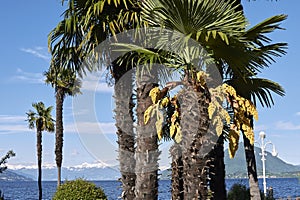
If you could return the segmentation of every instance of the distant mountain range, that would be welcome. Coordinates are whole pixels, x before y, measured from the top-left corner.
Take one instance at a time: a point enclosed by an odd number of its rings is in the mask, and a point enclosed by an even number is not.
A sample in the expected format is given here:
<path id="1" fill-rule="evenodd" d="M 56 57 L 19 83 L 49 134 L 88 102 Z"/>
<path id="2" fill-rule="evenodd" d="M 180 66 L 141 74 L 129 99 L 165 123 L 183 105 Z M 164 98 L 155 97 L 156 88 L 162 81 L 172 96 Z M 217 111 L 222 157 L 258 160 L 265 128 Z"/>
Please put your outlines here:
<path id="1" fill-rule="evenodd" d="M 82 165 L 71 167 L 62 167 L 62 180 L 70 180 L 78 178 L 81 178 L 89 180 L 116 180 L 120 177 L 120 173 L 117 166 L 109 166 L 105 164 L 93 164 L 83 163 Z M 0 180 L 20 180 L 23 176 L 29 180 L 37 180 L 37 167 L 25 167 L 19 166 L 16 168 L 10 168 L 0 175 Z M 57 180 L 57 171 L 56 167 L 46 167 L 42 169 L 42 176 L 44 181 L 53 181 Z M 18 177 L 13 175 L 20 175 Z"/>
<path id="2" fill-rule="evenodd" d="M 11 171 L 12 170 L 7 170 L 2 173 L 0 173 L 0 181 L 33 181 L 33 179 L 21 175 Z"/>
<path id="3" fill-rule="evenodd" d="M 266 161 L 266 177 L 300 177 L 300 166 L 289 164 L 277 157 L 272 156 L 271 152 L 267 152 Z M 243 143 L 239 143 L 239 148 L 236 153 L 235 157 L 231 160 L 229 157 L 228 149 L 225 150 L 224 161 L 225 162 L 226 178 L 247 178 L 247 172 L 245 156 L 244 148 Z M 261 149 L 255 146 L 255 152 L 256 164 L 259 178 L 262 175 L 262 163 L 260 153 Z M 161 172 L 161 179 L 169 179 L 171 173 L 170 169 Z"/>
<path id="4" fill-rule="evenodd" d="M 273 157 L 271 152 L 267 152 L 266 161 L 265 160 L 266 171 L 266 175 L 270 177 L 274 176 L 275 177 L 290 177 L 299 176 L 300 172 L 300 166 L 289 164 L 285 162 L 278 157 Z M 224 158 L 226 169 L 226 173 L 227 177 L 234 177 L 232 178 L 241 177 L 246 177 L 247 175 L 246 167 L 245 154 L 244 150 L 243 143 L 239 143 L 239 148 L 236 153 L 235 157 L 232 159 L 229 158 L 228 150 L 225 151 L 225 160 Z M 261 157 L 259 154 L 261 153 L 261 149 L 257 147 L 255 147 L 255 151 L 256 165 L 258 173 L 258 176 L 262 176 L 262 164 Z"/>
<path id="5" fill-rule="evenodd" d="M 84 164 L 72 167 L 62 167 L 62 180 L 71 180 L 77 178 L 83 178 L 89 180 L 116 180 L 120 178 L 119 166 L 110 166 L 104 163 L 97 164 L 93 164 L 83 163 Z M 266 174 L 270 177 L 292 177 L 299 176 L 300 172 L 300 166 L 297 166 L 289 164 L 277 157 L 273 157 L 270 152 L 267 152 L 266 165 Z M 240 146 L 239 150 L 237 151 L 234 159 L 230 159 L 228 155 L 228 150 L 225 151 L 225 156 L 226 174 L 227 178 L 238 178 L 247 177 L 246 165 L 243 144 L 239 144 Z M 15 180 L 20 181 L 26 181 L 37 180 L 37 171 L 36 166 L 18 166 L 14 168 L 11 167 L 6 171 L 0 175 L 0 180 L 11 181 Z M 48 167 L 43 168 L 43 180 L 48 181 L 55 181 L 57 177 L 57 169 L 54 167 Z M 262 165 L 260 153 L 260 148 L 255 147 L 255 152 L 258 175 L 262 175 Z M 161 179 L 169 179 L 171 171 L 168 169 L 160 172 L 161 176 L 160 175 Z"/>

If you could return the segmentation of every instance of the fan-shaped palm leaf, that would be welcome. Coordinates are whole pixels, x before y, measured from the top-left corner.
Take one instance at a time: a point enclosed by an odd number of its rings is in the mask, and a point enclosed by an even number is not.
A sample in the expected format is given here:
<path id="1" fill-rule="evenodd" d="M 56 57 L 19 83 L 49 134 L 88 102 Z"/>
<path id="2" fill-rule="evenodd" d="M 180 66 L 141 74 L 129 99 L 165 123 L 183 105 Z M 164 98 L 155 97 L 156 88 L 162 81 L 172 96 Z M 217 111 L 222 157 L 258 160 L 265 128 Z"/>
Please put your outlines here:
<path id="1" fill-rule="evenodd" d="M 281 96 L 285 95 L 284 89 L 277 83 L 273 81 L 266 79 L 254 77 L 249 76 L 251 77 L 245 77 L 237 79 L 233 79 L 226 82 L 235 88 L 238 94 L 245 98 L 250 99 L 256 104 L 257 100 L 259 101 L 262 106 L 271 107 L 274 103 L 271 91 L 272 92 Z"/>

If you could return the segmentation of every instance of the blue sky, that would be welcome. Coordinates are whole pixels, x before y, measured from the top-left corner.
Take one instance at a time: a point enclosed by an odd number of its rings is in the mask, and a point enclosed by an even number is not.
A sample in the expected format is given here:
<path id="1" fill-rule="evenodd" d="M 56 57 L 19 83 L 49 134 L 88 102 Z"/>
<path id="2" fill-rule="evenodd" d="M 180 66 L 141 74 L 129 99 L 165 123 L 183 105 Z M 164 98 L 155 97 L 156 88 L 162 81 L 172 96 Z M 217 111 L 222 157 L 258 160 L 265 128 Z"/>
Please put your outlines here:
<path id="1" fill-rule="evenodd" d="M 54 92 L 52 88 L 44 83 L 42 73 L 47 70 L 50 58 L 47 49 L 47 36 L 50 31 L 58 22 L 63 9 L 60 0 L 48 1 L 29 0 L 17 2 L 7 1 L 3 2 L 0 8 L 1 30 L 0 42 L 1 46 L 0 51 L 1 58 L 0 67 L 0 87 L 1 91 L 0 106 L 0 156 L 12 148 L 18 156 L 10 160 L 10 165 L 36 165 L 36 136 L 34 130 L 29 130 L 25 121 L 26 117 L 25 113 L 30 109 L 32 102 L 43 101 L 47 106 L 55 105 Z M 300 69 L 296 67 L 300 48 L 298 21 L 300 17 L 298 10 L 300 2 L 296 0 L 284 1 L 285 0 L 273 1 L 263 0 L 250 2 L 243 0 L 245 13 L 252 25 L 275 14 L 289 14 L 288 19 L 281 25 L 288 30 L 278 31 L 270 36 L 275 42 L 289 42 L 288 54 L 281 58 L 276 59 L 276 63 L 262 73 L 261 76 L 278 82 L 286 89 L 286 97 L 274 97 L 276 105 L 271 109 L 258 107 L 259 111 L 259 120 L 255 126 L 256 139 L 259 132 L 263 130 L 267 135 L 267 140 L 271 140 L 275 145 L 279 153 L 279 157 L 288 162 L 300 165 L 300 105 L 298 104 L 300 79 L 299 80 Z M 100 78 L 92 76 L 90 80 L 85 80 L 84 94 L 73 99 L 69 97 L 66 99 L 64 112 L 65 124 L 64 165 L 69 166 L 79 165 L 85 162 L 90 163 L 102 162 L 109 163 L 116 163 L 116 150 L 114 122 L 112 113 L 113 103 L 111 89 L 106 86 L 101 78 L 102 85 L 98 86 L 96 94 L 94 82 Z M 48 166 L 54 165 L 54 135 L 46 132 L 43 136 L 43 162 Z M 88 108 L 93 109 L 94 112 L 87 112 Z M 85 105 L 81 102 L 90 102 Z M 83 113 L 85 117 L 79 116 Z"/>

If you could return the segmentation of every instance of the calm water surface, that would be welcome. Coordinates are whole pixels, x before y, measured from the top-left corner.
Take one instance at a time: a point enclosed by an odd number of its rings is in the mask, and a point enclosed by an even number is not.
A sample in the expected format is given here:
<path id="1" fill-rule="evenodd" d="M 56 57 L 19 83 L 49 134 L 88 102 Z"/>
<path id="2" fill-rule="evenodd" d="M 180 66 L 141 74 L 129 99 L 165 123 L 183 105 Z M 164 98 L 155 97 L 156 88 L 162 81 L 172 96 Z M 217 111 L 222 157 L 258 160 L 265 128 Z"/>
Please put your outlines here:
<path id="1" fill-rule="evenodd" d="M 4 192 L 5 200 L 36 200 L 38 195 L 37 190 L 37 182 L 0 182 L 0 189 Z M 276 178 L 272 179 L 267 179 L 267 185 L 273 187 L 274 193 L 274 198 L 286 197 L 290 197 L 294 198 L 296 197 L 300 197 L 300 183 L 299 179 L 295 178 Z M 119 198 L 121 194 L 121 187 L 120 182 L 116 181 L 94 181 L 95 185 L 102 187 L 110 200 L 115 200 Z M 43 181 L 43 200 L 50 200 L 54 193 L 56 189 L 56 181 Z M 159 182 L 159 199 L 165 200 L 170 199 L 170 181 L 164 180 Z M 231 188 L 234 183 L 238 183 L 243 184 L 248 186 L 248 179 L 227 179 L 226 182 L 227 190 Z M 263 188 L 262 184 L 262 180 L 259 180 L 259 184 L 261 189 Z"/>

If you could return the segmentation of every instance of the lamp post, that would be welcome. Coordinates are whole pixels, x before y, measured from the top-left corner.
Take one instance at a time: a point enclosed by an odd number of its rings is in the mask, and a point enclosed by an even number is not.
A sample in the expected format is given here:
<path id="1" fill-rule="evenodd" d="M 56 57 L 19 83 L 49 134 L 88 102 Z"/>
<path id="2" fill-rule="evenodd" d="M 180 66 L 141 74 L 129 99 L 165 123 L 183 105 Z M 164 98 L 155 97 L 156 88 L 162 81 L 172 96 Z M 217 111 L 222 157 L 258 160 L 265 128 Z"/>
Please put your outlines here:
<path id="1" fill-rule="evenodd" d="M 265 153 L 266 145 L 271 144 L 272 144 L 273 148 L 272 152 L 272 156 L 277 156 L 278 154 L 278 153 L 275 148 L 275 145 L 270 141 L 269 141 L 265 143 L 264 142 L 264 141 L 266 137 L 266 136 L 265 132 L 261 131 L 259 134 L 260 139 L 260 143 L 258 142 L 256 142 L 260 145 L 261 151 L 260 155 L 262 156 L 261 161 L 262 159 L 263 175 L 263 183 L 264 193 L 265 197 L 267 195 L 266 186 L 266 180 L 265 169 L 265 165 L 266 157 L 264 156 L 267 156 L 266 151 Z"/>

